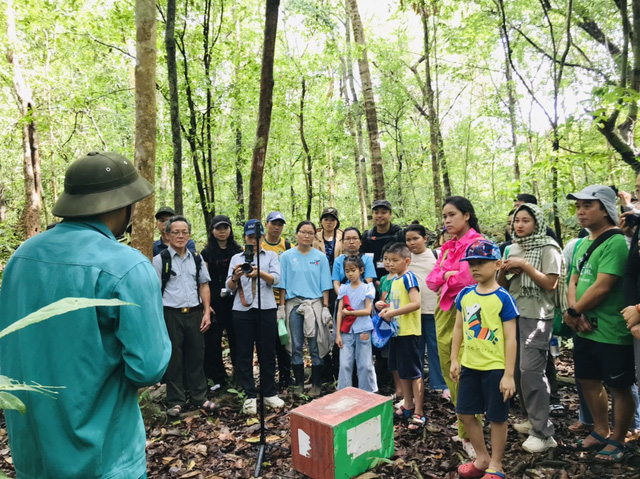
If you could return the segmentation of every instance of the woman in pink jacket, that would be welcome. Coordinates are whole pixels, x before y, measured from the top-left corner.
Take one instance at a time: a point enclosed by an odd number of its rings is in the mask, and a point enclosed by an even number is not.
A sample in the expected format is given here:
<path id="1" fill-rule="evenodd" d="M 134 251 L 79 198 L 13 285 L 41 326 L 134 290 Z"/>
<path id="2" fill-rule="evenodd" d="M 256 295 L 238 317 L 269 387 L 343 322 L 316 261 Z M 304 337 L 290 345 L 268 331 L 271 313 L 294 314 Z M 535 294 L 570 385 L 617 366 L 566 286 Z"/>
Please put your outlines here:
<path id="1" fill-rule="evenodd" d="M 479 232 L 478 221 L 473 206 L 468 199 L 460 196 L 452 196 L 445 199 L 443 210 L 444 225 L 448 233 L 454 235 L 452 239 L 443 244 L 439 257 L 434 268 L 426 279 L 427 286 L 432 290 L 438 293 L 438 302 L 435 312 L 435 320 L 439 354 L 442 372 L 451 394 L 451 400 L 455 406 L 457 398 L 458 384 L 451 381 L 449 374 L 451 363 L 450 358 L 454 327 L 456 316 L 455 299 L 458 293 L 465 287 L 476 283 L 470 274 L 468 262 L 459 260 L 464 257 L 467 247 L 477 239 L 483 237 Z M 463 439 L 464 445 L 469 444 L 462 422 L 458 422 L 459 437 Z"/>

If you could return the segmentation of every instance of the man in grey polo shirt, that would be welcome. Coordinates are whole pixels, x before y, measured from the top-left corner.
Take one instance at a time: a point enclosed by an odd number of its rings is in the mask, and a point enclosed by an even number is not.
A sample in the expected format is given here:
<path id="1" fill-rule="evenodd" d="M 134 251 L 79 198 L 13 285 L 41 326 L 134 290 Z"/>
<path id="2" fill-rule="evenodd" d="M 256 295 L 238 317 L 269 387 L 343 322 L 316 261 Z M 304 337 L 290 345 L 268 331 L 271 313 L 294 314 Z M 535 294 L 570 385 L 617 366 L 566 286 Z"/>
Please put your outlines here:
<path id="1" fill-rule="evenodd" d="M 172 345 L 172 354 L 165 376 L 167 391 L 168 416 L 177 417 L 184 411 L 186 402 L 185 389 L 183 379 L 183 368 L 189 388 L 192 404 L 208 413 L 213 412 L 216 406 L 213 402 L 206 400 L 207 385 L 203 367 L 204 353 L 204 339 L 203 334 L 211 325 L 210 291 L 209 286 L 210 276 L 200 257 L 195 256 L 186 248 L 190 237 L 191 225 L 184 216 L 173 216 L 168 221 L 165 228 L 169 241 L 168 251 L 170 262 L 165 261 L 164 266 L 170 274 L 163 288 L 163 305 L 165 321 Z M 153 259 L 153 265 L 162 283 L 163 254 L 158 254 Z"/>

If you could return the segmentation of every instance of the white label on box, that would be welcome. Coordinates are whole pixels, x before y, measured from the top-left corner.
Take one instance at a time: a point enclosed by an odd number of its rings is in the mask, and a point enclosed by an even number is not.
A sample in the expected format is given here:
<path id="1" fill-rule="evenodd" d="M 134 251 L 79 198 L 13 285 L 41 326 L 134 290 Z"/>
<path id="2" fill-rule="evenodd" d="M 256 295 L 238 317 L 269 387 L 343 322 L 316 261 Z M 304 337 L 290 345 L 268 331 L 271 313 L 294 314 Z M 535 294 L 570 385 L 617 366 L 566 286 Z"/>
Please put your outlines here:
<path id="1" fill-rule="evenodd" d="M 311 457 L 311 447 L 310 436 L 303 431 L 302 429 L 298 429 L 299 455 L 309 458 Z"/>
<path id="2" fill-rule="evenodd" d="M 347 431 L 347 453 L 353 459 L 371 451 L 376 451 L 380 450 L 382 446 L 381 441 L 381 417 L 378 415 Z"/>
<path id="3" fill-rule="evenodd" d="M 333 403 L 328 405 L 323 409 L 335 412 L 341 412 L 349 410 L 353 407 L 361 403 L 359 399 L 347 397 L 344 397 Z"/>

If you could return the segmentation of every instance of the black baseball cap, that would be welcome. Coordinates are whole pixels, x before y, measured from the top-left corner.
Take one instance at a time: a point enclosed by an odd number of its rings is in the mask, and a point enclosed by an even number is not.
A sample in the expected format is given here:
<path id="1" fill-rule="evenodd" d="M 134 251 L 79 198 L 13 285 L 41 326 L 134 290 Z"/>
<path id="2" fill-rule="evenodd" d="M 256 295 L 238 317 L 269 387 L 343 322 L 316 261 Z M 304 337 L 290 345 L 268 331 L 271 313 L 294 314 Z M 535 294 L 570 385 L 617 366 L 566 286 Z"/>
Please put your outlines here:
<path id="1" fill-rule="evenodd" d="M 159 219 L 159 216 L 166 215 L 175 216 L 176 214 L 175 210 L 167 206 L 162 206 L 156 213 L 154 218 Z"/>
<path id="2" fill-rule="evenodd" d="M 392 211 L 392 207 L 390 202 L 386 200 L 377 200 L 373 203 L 372 208 L 374 210 L 377 208 L 384 208 L 390 210 L 388 211 Z"/>

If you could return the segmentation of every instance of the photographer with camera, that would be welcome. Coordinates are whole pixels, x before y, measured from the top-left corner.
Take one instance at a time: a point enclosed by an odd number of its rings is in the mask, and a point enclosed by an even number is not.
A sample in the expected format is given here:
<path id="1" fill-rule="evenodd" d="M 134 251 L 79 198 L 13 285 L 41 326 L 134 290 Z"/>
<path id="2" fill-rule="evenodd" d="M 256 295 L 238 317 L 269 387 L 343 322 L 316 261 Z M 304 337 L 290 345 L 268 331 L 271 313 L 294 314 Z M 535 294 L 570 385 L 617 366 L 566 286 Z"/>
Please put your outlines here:
<path id="1" fill-rule="evenodd" d="M 264 250 L 261 245 L 265 233 L 258 219 L 251 219 L 246 222 L 244 229 L 245 250 L 233 256 L 230 261 L 226 285 L 229 290 L 236 292 L 233 307 L 233 321 L 237 338 L 236 373 L 237 381 L 244 390 L 247 396 L 242 409 L 243 413 L 253 415 L 257 414 L 257 392 L 253 375 L 253 361 L 254 343 L 257 350 L 260 369 L 260 379 L 264 396 L 264 404 L 272 408 L 281 408 L 285 404 L 277 395 L 275 380 L 275 347 L 277 335 L 277 305 L 272 287 L 280 282 L 280 264 L 276 252 Z M 260 269 L 259 273 L 256 263 L 256 251 L 260 256 Z"/>
<path id="2" fill-rule="evenodd" d="M 242 247 L 235 240 L 230 219 L 224 215 L 217 215 L 212 219 L 208 237 L 208 242 L 201 254 L 210 275 L 211 306 L 215 314 L 215 318 L 210 329 L 204 334 L 205 344 L 204 367 L 205 376 L 215 382 L 211 390 L 216 390 L 227 385 L 227 375 L 223 360 L 222 335 L 226 330 L 231 362 L 234 368 L 234 376 L 236 365 L 236 337 L 232 318 L 233 292 L 226 287 L 226 281 L 231 258 L 236 254 L 242 251 Z"/>

